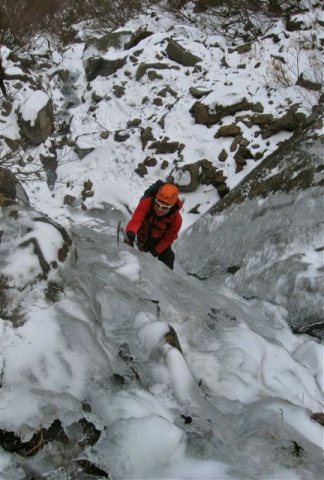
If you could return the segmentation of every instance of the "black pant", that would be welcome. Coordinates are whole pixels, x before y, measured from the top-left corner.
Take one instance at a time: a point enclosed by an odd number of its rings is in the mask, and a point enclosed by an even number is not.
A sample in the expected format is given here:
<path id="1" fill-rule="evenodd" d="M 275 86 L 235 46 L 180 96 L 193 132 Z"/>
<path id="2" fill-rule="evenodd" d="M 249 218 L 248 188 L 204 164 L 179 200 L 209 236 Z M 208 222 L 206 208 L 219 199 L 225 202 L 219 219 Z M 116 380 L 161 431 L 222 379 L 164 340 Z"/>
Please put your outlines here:
<path id="1" fill-rule="evenodd" d="M 158 259 L 162 262 L 172 270 L 173 270 L 174 267 L 175 255 L 173 251 L 169 245 L 158 257 Z"/>
<path id="2" fill-rule="evenodd" d="M 6 99 L 7 98 L 8 98 L 4 82 L 3 78 L 0 78 L 0 87 L 2 92 Z"/>
<path id="3" fill-rule="evenodd" d="M 157 258 L 161 261 L 172 270 L 173 270 L 175 258 L 175 255 L 173 251 L 169 245 Z M 144 242 L 140 243 L 138 242 L 137 244 L 140 251 L 148 252 L 155 248 L 159 241 L 159 239 L 153 239 L 149 237 L 147 238 L 146 238 Z"/>

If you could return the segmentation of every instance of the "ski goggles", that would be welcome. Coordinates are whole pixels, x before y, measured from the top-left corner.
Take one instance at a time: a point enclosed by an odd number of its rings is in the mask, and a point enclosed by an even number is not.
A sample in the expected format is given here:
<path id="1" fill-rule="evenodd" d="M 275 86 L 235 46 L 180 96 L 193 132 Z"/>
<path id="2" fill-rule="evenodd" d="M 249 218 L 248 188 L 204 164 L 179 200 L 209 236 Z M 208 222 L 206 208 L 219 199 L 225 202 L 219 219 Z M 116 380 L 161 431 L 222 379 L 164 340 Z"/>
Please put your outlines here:
<path id="1" fill-rule="evenodd" d="M 172 205 L 167 205 L 160 202 L 156 199 L 155 198 L 155 202 L 161 209 L 168 210 L 172 208 Z"/>

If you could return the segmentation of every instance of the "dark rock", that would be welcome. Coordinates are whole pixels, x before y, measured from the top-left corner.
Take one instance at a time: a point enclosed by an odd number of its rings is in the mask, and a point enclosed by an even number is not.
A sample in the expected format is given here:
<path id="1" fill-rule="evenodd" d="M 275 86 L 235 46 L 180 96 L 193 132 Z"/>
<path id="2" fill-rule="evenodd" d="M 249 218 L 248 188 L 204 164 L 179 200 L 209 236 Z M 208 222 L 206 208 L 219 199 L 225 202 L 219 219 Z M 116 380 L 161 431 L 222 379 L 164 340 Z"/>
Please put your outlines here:
<path id="1" fill-rule="evenodd" d="M 255 161 L 257 161 L 261 159 L 262 157 L 263 159 L 264 153 L 265 152 L 256 152 L 256 154 L 254 156 Z"/>
<path id="2" fill-rule="evenodd" d="M 103 97 L 99 95 L 95 92 L 93 92 L 91 96 L 92 100 L 96 103 L 98 103 L 103 100 Z"/>
<path id="3" fill-rule="evenodd" d="M 236 265 L 232 266 L 231 266 L 227 268 L 227 272 L 233 274 L 234 274 L 242 267 L 238 266 L 234 266 Z"/>
<path id="4" fill-rule="evenodd" d="M 299 21 L 289 18 L 287 18 L 286 23 L 286 30 L 290 31 L 291 32 L 296 31 L 300 31 L 304 25 L 303 21 Z"/>
<path id="5" fill-rule="evenodd" d="M 117 131 L 114 136 L 114 140 L 118 142 L 125 142 L 129 137 L 130 139 L 130 134 L 127 132 Z"/>
<path id="6" fill-rule="evenodd" d="M 223 58 L 222 56 L 221 62 L 221 66 L 225 68 L 229 68 L 229 66 L 226 60 L 225 55 Z"/>
<path id="7" fill-rule="evenodd" d="M 160 96 L 164 98 L 166 97 L 168 93 L 173 97 L 176 98 L 177 96 L 177 92 L 174 91 L 171 87 L 167 86 L 158 92 L 158 96 Z"/>
<path id="8" fill-rule="evenodd" d="M 257 125 L 262 128 L 266 127 L 270 125 L 274 122 L 274 118 L 272 114 L 261 114 L 263 113 L 251 116 L 248 123 L 247 121 L 246 123 L 248 126 Z"/>
<path id="9" fill-rule="evenodd" d="M 56 418 L 48 429 L 42 428 L 32 436 L 31 440 L 24 443 L 16 433 L 0 429 L 0 444 L 5 451 L 16 453 L 24 457 L 33 456 L 37 454 L 47 443 L 54 441 L 58 441 L 64 444 L 68 444 L 68 438 L 60 421 Z"/>
<path id="10" fill-rule="evenodd" d="M 214 136 L 214 138 L 225 137 L 235 137 L 235 136 L 240 134 L 241 132 L 241 128 L 237 125 L 234 123 L 230 125 L 224 125 L 220 127 Z"/>
<path id="11" fill-rule="evenodd" d="M 234 152 L 236 151 L 238 146 L 242 140 L 242 136 L 241 135 L 237 135 L 234 139 L 230 147 L 230 152 Z"/>
<path id="12" fill-rule="evenodd" d="M 3 111 L 1 113 L 2 116 L 7 117 L 9 116 L 12 111 L 12 109 L 13 107 L 11 102 L 6 100 L 4 100 L 2 101 L 2 105 Z"/>
<path id="13" fill-rule="evenodd" d="M 199 210 L 200 204 L 197 204 L 196 206 L 191 209 L 190 209 L 188 213 L 195 214 L 199 214 Z"/>
<path id="14" fill-rule="evenodd" d="M 184 420 L 184 423 L 187 424 L 193 423 L 192 422 L 193 420 L 191 416 L 188 416 L 181 414 L 181 418 L 185 419 Z"/>
<path id="15" fill-rule="evenodd" d="M 113 85 L 113 87 L 114 95 L 118 98 L 120 98 L 125 95 L 125 88 L 123 86 L 117 85 Z"/>
<path id="16" fill-rule="evenodd" d="M 212 110 L 208 103 L 208 95 L 204 102 L 198 101 L 191 107 L 190 112 L 195 119 L 197 124 L 203 124 L 209 127 L 214 124 L 216 124 L 223 118 L 229 115 L 236 115 L 238 112 L 252 109 L 253 104 L 249 102 L 244 98 L 239 102 L 227 106 L 223 106 L 220 104 L 216 104 Z"/>
<path id="17" fill-rule="evenodd" d="M 240 145 L 238 150 L 235 154 L 234 157 L 235 161 L 238 159 L 243 159 L 245 160 L 250 159 L 254 159 L 254 157 L 251 151 L 246 147 L 242 145 Z M 241 162 L 236 162 L 239 163 Z"/>
<path id="18" fill-rule="evenodd" d="M 177 42 L 173 40 L 170 40 L 167 45 L 166 52 L 169 58 L 174 61 L 184 66 L 194 66 L 203 59 L 195 55 L 194 55 L 186 50 Z"/>
<path id="19" fill-rule="evenodd" d="M 115 73 L 126 64 L 126 60 L 127 59 L 123 58 L 112 60 L 103 59 L 102 57 L 90 57 L 87 61 L 86 67 L 85 68 L 86 78 L 88 82 L 92 81 L 98 76 L 107 77 Z"/>
<path id="20" fill-rule="evenodd" d="M 264 111 L 264 107 L 261 102 L 257 102 L 252 105 L 251 110 L 256 113 L 263 113 Z"/>
<path id="21" fill-rule="evenodd" d="M 180 150 L 180 146 L 179 142 L 169 142 L 167 138 L 166 137 L 161 141 L 156 141 L 152 143 L 149 147 L 149 149 L 155 149 L 157 153 L 162 154 L 173 153 Z"/>
<path id="22" fill-rule="evenodd" d="M 13 151 L 17 151 L 20 148 L 21 144 L 19 141 L 17 141 L 7 138 L 4 139 L 9 148 Z"/>
<path id="23" fill-rule="evenodd" d="M 148 69 L 161 70 L 170 68 L 169 65 L 163 63 L 159 63 L 157 62 L 155 63 L 140 63 L 138 67 L 135 75 L 135 79 L 138 81 L 142 78 Z"/>
<path id="24" fill-rule="evenodd" d="M 102 477 L 106 478 L 110 478 L 108 473 L 104 470 L 95 465 L 94 463 L 88 460 L 84 459 L 79 459 L 75 461 L 78 465 L 82 470 L 82 471 L 91 476 L 98 477 L 102 478 Z"/>
<path id="25" fill-rule="evenodd" d="M 0 199 L 2 198 L 6 198 L 14 201 L 16 198 L 16 186 L 19 182 L 14 173 L 12 173 L 9 169 L 2 167 L 0 167 Z"/>
<path id="26" fill-rule="evenodd" d="M 94 446 L 98 441 L 101 435 L 101 431 L 97 429 L 94 424 L 83 417 L 78 422 L 80 426 L 81 426 L 83 431 L 83 435 L 82 439 L 77 443 L 82 446 Z"/>
<path id="27" fill-rule="evenodd" d="M 214 184 L 220 197 L 221 198 L 222 198 L 227 195 L 230 191 L 230 190 L 225 183 L 221 183 L 223 184 L 216 185 Z"/>
<path id="28" fill-rule="evenodd" d="M 36 117 L 33 121 L 24 118 L 21 112 L 21 109 L 18 109 L 17 115 L 18 123 L 20 130 L 21 135 L 25 140 L 33 145 L 38 145 L 45 141 L 54 131 L 54 118 L 53 107 L 51 99 L 48 96 L 47 102 L 37 113 Z M 28 100 L 28 102 L 33 102 L 33 97 L 35 97 L 35 104 L 39 103 L 38 102 L 38 96 L 43 95 L 45 99 L 46 94 L 43 92 L 35 91 Z"/>
<path id="29" fill-rule="evenodd" d="M 88 402 L 84 401 L 82 401 L 81 404 L 82 406 L 82 410 L 86 413 L 91 413 L 92 409 L 90 404 Z"/>
<path id="30" fill-rule="evenodd" d="M 141 136 L 142 150 L 144 150 L 148 142 L 148 141 L 155 140 L 153 135 L 152 132 L 152 127 L 146 127 L 145 129 L 141 129 Z"/>
<path id="31" fill-rule="evenodd" d="M 136 118 L 132 120 L 129 120 L 127 123 L 127 128 L 138 127 L 142 122 L 142 120 L 137 118 Z"/>
<path id="32" fill-rule="evenodd" d="M 154 33 L 149 31 L 148 31 L 141 28 L 140 29 L 133 33 L 130 39 L 125 45 L 125 49 L 127 50 L 133 48 L 138 45 L 141 41 L 149 37 Z"/>
<path id="33" fill-rule="evenodd" d="M 82 199 L 85 200 L 87 198 L 93 197 L 94 195 L 94 191 L 83 191 L 82 194 Z"/>
<path id="34" fill-rule="evenodd" d="M 155 97 L 157 98 L 154 98 L 152 103 L 157 106 L 163 106 L 163 102 L 161 98 L 159 97 Z"/>
<path id="35" fill-rule="evenodd" d="M 126 48 L 127 42 L 129 42 L 132 36 L 132 32 L 126 30 L 122 31 L 108 32 L 100 38 L 91 38 L 86 41 L 84 49 L 85 52 L 90 48 L 94 46 L 100 51 L 104 53 L 111 47 L 118 49 L 122 48 Z"/>
<path id="36" fill-rule="evenodd" d="M 318 82 L 315 82 L 311 80 L 307 79 L 304 78 L 304 74 L 302 73 L 301 73 L 296 82 L 296 85 L 300 86 L 308 90 L 313 91 L 320 91 L 322 88 L 322 84 Z"/>
<path id="37" fill-rule="evenodd" d="M 88 180 L 84 182 L 84 191 L 88 191 L 92 189 L 93 185 L 93 183 L 89 178 Z"/>
<path id="38" fill-rule="evenodd" d="M 224 162 L 225 162 L 228 157 L 228 154 L 225 149 L 222 149 L 222 150 L 219 155 L 218 157 L 219 161 Z"/>
<path id="39" fill-rule="evenodd" d="M 314 420 L 320 424 L 320 425 L 324 426 L 324 413 L 318 412 L 320 413 L 314 413 L 311 415 L 311 419 Z"/>
<path id="40" fill-rule="evenodd" d="M 100 137 L 103 139 L 108 139 L 109 137 L 109 132 L 105 130 L 100 133 Z"/>
<path id="41" fill-rule="evenodd" d="M 178 338 L 177 334 L 174 328 L 170 325 L 168 325 L 169 329 L 169 333 L 168 331 L 164 336 L 164 338 L 166 342 L 167 343 L 173 347 L 177 349 L 182 353 L 182 351 Z"/>
<path id="42" fill-rule="evenodd" d="M 241 183 L 230 192 L 230 194 L 216 204 L 210 211 L 211 215 L 217 214 L 233 205 L 243 202 L 246 198 L 267 197 L 270 193 L 279 192 L 290 192 L 296 189 L 303 190 L 314 186 L 315 176 L 315 167 L 307 156 L 304 147 L 301 149 L 299 140 L 305 135 L 309 135 L 308 131 L 310 131 L 324 112 L 315 112 L 304 122 L 305 130 L 296 130 L 291 138 L 281 144 L 277 150 L 263 160 L 252 172 L 247 175 Z M 284 163 L 279 173 L 269 176 L 272 169 L 276 169 L 281 163 Z M 294 157 L 294 162 L 287 161 L 292 154 Z"/>
<path id="43" fill-rule="evenodd" d="M 241 54 L 239 55 L 246 53 L 250 51 L 252 47 L 252 43 L 248 43 L 241 45 L 235 48 L 229 48 L 228 51 L 230 53 L 236 53 L 234 52 Z"/>
<path id="44" fill-rule="evenodd" d="M 177 167 L 171 172 L 170 177 L 172 178 L 176 177 L 179 189 L 183 192 L 191 192 L 196 190 L 200 184 L 209 185 L 213 185 L 219 192 L 221 196 L 225 195 L 228 191 L 226 184 L 226 178 L 223 174 L 222 170 L 218 170 L 209 160 L 203 159 L 191 164 L 185 165 L 181 167 Z M 183 176 L 185 179 L 185 185 L 181 179 Z M 189 182 L 188 179 L 188 173 L 189 175 Z"/>
<path id="45" fill-rule="evenodd" d="M 147 75 L 150 81 L 154 81 L 158 79 L 163 79 L 163 76 L 159 74 L 154 70 L 149 70 Z"/>
<path id="46" fill-rule="evenodd" d="M 157 160 L 153 157 L 146 157 L 143 162 L 145 166 L 151 167 L 156 166 L 157 162 Z"/>
<path id="47" fill-rule="evenodd" d="M 137 168 L 135 169 L 135 173 L 137 173 L 140 177 L 144 177 L 148 172 L 147 168 L 143 163 L 139 163 Z"/>
<path id="48" fill-rule="evenodd" d="M 93 151 L 94 151 L 94 147 L 87 148 L 83 148 L 76 144 L 74 149 L 77 154 L 80 160 L 81 159 L 85 157 L 90 153 Z"/>
<path id="49" fill-rule="evenodd" d="M 262 132 L 262 138 L 266 139 L 274 135 L 282 130 L 292 132 L 298 129 L 301 129 L 306 120 L 306 116 L 304 113 L 296 111 L 298 107 L 293 105 L 285 115 L 278 119 L 273 121 L 273 123 Z"/>
<path id="50" fill-rule="evenodd" d="M 199 99 L 204 97 L 210 93 L 212 92 L 212 90 L 208 90 L 204 87 L 190 87 L 189 90 L 190 93 L 194 98 Z"/>
<path id="51" fill-rule="evenodd" d="M 114 383 L 118 386 L 124 386 L 126 381 L 125 382 L 125 378 L 122 375 L 115 373 L 114 372 L 112 378 Z"/>
<path id="52" fill-rule="evenodd" d="M 69 80 L 70 74 L 69 70 L 65 69 L 61 69 L 57 71 L 58 78 L 59 77 L 63 82 L 67 82 Z"/>

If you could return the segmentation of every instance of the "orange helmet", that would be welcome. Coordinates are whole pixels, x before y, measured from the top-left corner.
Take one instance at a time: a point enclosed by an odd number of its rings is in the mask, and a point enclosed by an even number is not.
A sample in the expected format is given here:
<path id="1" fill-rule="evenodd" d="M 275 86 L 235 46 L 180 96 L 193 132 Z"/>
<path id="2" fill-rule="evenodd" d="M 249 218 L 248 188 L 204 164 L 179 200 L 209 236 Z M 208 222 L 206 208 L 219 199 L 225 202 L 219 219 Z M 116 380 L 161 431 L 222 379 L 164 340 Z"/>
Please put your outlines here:
<path id="1" fill-rule="evenodd" d="M 168 183 L 161 187 L 156 196 L 157 199 L 164 203 L 170 205 L 174 205 L 177 201 L 179 192 L 179 188 L 172 184 Z"/>

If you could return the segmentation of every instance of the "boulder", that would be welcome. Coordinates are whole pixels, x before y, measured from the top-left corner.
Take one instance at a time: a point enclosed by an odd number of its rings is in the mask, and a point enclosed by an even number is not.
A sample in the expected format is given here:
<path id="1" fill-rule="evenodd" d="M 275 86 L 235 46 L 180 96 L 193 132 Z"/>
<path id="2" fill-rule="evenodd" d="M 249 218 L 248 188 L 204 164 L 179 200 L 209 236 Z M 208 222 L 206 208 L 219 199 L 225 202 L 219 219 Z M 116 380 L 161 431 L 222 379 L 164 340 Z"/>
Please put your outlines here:
<path id="1" fill-rule="evenodd" d="M 312 81 L 312 80 L 304 78 L 304 74 L 302 73 L 301 73 L 296 82 L 296 85 L 300 86 L 308 90 L 313 91 L 320 91 L 322 88 L 322 83 Z"/>
<path id="2" fill-rule="evenodd" d="M 230 48 L 228 49 L 228 53 L 238 53 L 241 55 L 250 52 L 252 48 L 252 43 L 247 43 L 242 45 L 241 45 L 234 48 Z"/>
<path id="3" fill-rule="evenodd" d="M 29 205 L 29 200 L 27 195 L 22 185 L 14 173 L 10 170 L 4 167 L 0 167 L 0 206 L 8 206 L 17 203 L 17 201 L 21 201 L 24 205 Z"/>
<path id="4" fill-rule="evenodd" d="M 86 41 L 84 50 L 85 52 L 93 47 L 95 47 L 98 51 L 102 52 L 106 52 L 109 48 L 113 48 L 118 49 L 126 48 L 127 43 L 131 40 L 132 36 L 132 32 L 124 30 L 121 31 L 111 32 L 106 33 L 106 34 L 99 38 L 91 38 Z"/>
<path id="5" fill-rule="evenodd" d="M 116 131 L 114 135 L 114 140 L 117 142 L 125 142 L 129 137 L 130 139 L 130 134 L 128 132 L 122 131 Z"/>
<path id="6" fill-rule="evenodd" d="M 304 125 L 306 118 L 305 114 L 301 112 L 297 112 L 298 105 L 293 105 L 288 111 L 287 113 L 280 118 L 276 120 L 262 132 L 262 138 L 266 139 L 270 137 L 283 130 L 286 131 L 293 132 L 298 129 L 299 129 Z"/>
<path id="7" fill-rule="evenodd" d="M 94 80 L 98 76 L 108 77 L 108 76 L 112 75 L 126 64 L 126 58 L 119 58 L 112 60 L 108 60 L 101 57 L 97 57 L 91 56 L 93 57 L 89 57 L 86 63 L 85 71 L 86 77 L 89 82 Z"/>
<path id="8" fill-rule="evenodd" d="M 207 95 L 213 91 L 209 89 L 207 89 L 204 87 L 190 87 L 189 90 L 190 93 L 194 98 L 199 99 L 206 96 Z"/>
<path id="9" fill-rule="evenodd" d="M 144 163 L 145 166 L 149 167 L 153 167 L 157 165 L 157 160 L 153 157 L 149 157 L 149 156 L 145 158 L 143 163 Z"/>
<path id="10" fill-rule="evenodd" d="M 202 101 L 198 101 L 191 107 L 190 112 L 195 119 L 196 123 L 205 125 L 209 127 L 214 124 L 216 124 L 223 118 L 229 115 L 234 115 L 241 111 L 251 110 L 253 108 L 253 104 L 247 101 L 245 97 L 241 100 L 230 105 L 226 105 L 224 106 L 219 103 L 215 102 L 208 104 L 208 97 Z"/>
<path id="11" fill-rule="evenodd" d="M 148 31 L 142 28 L 140 28 L 140 29 L 133 33 L 131 37 L 127 43 L 125 45 L 125 49 L 127 50 L 133 48 L 139 44 L 140 42 L 146 38 L 147 38 L 153 34 L 153 32 Z"/>
<path id="12" fill-rule="evenodd" d="M 241 128 L 237 125 L 234 123 L 233 123 L 229 125 L 225 125 L 221 126 L 214 136 L 214 138 L 225 137 L 237 137 L 235 136 L 241 134 Z"/>
<path id="13" fill-rule="evenodd" d="M 220 213 L 236 204 L 242 203 L 247 198 L 252 199 L 256 197 L 266 197 L 275 192 L 289 192 L 301 190 L 305 190 L 311 187 L 320 186 L 316 181 L 318 173 L 316 175 L 316 166 L 313 162 L 313 155 L 308 153 L 305 147 L 305 138 L 312 138 L 320 144 L 321 140 L 318 136 L 317 132 L 312 133 L 313 127 L 317 128 L 316 124 L 323 115 L 323 109 L 321 106 L 318 110 L 311 114 L 306 120 L 304 129 L 294 131 L 292 137 L 281 144 L 278 149 L 268 156 L 254 169 L 250 172 L 238 186 L 236 186 L 226 198 L 216 204 L 210 211 L 211 215 L 221 214 Z"/>
<path id="14" fill-rule="evenodd" d="M 161 140 L 163 141 L 156 141 L 151 144 L 148 148 L 151 149 L 155 149 L 157 154 L 158 153 L 163 154 L 171 153 L 175 153 L 176 151 L 180 152 L 181 150 L 181 144 L 178 143 L 180 142 L 169 142 L 167 138 L 168 137 L 166 137 Z"/>
<path id="15" fill-rule="evenodd" d="M 135 78 L 137 81 L 141 79 L 149 68 L 154 70 L 159 69 L 157 70 L 168 69 L 172 68 L 167 64 L 158 62 L 155 63 L 140 63 L 137 69 L 135 76 Z"/>
<path id="16" fill-rule="evenodd" d="M 142 179 L 146 174 L 147 176 L 148 171 L 146 165 L 145 167 L 144 163 L 139 163 L 137 168 L 135 169 L 135 173 L 137 173 Z"/>
<path id="17" fill-rule="evenodd" d="M 194 163 L 185 165 L 181 167 L 175 167 L 170 174 L 169 180 L 174 182 L 178 185 L 181 192 L 194 192 L 201 184 L 206 185 L 213 185 L 217 190 L 220 196 L 222 197 L 230 191 L 226 185 L 226 178 L 223 174 L 223 170 L 218 170 L 208 159 L 202 159 Z"/>
<path id="18" fill-rule="evenodd" d="M 14 174 L 10 170 L 6 168 L 0 167 L 0 206 L 7 206 L 11 204 L 15 203 L 16 195 L 16 187 L 18 180 Z"/>
<path id="19" fill-rule="evenodd" d="M 149 127 L 149 126 L 145 128 L 141 128 L 141 132 L 140 137 L 142 146 L 142 150 L 144 150 L 145 149 L 148 142 L 149 141 L 155 140 L 155 139 L 152 132 L 152 127 Z"/>
<path id="20" fill-rule="evenodd" d="M 222 149 L 222 150 L 219 155 L 218 157 L 219 161 L 224 162 L 225 162 L 228 157 L 228 154 L 225 149 Z"/>
<path id="21" fill-rule="evenodd" d="M 52 102 L 48 95 L 44 91 L 38 90 L 33 92 L 25 102 L 19 105 L 17 116 L 21 135 L 25 140 L 33 145 L 38 145 L 44 142 L 54 131 L 54 118 Z"/>
<path id="22" fill-rule="evenodd" d="M 194 66 L 203 59 L 197 56 L 186 50 L 177 42 L 173 40 L 170 40 L 167 45 L 166 52 L 169 58 L 174 61 L 184 66 Z"/>

